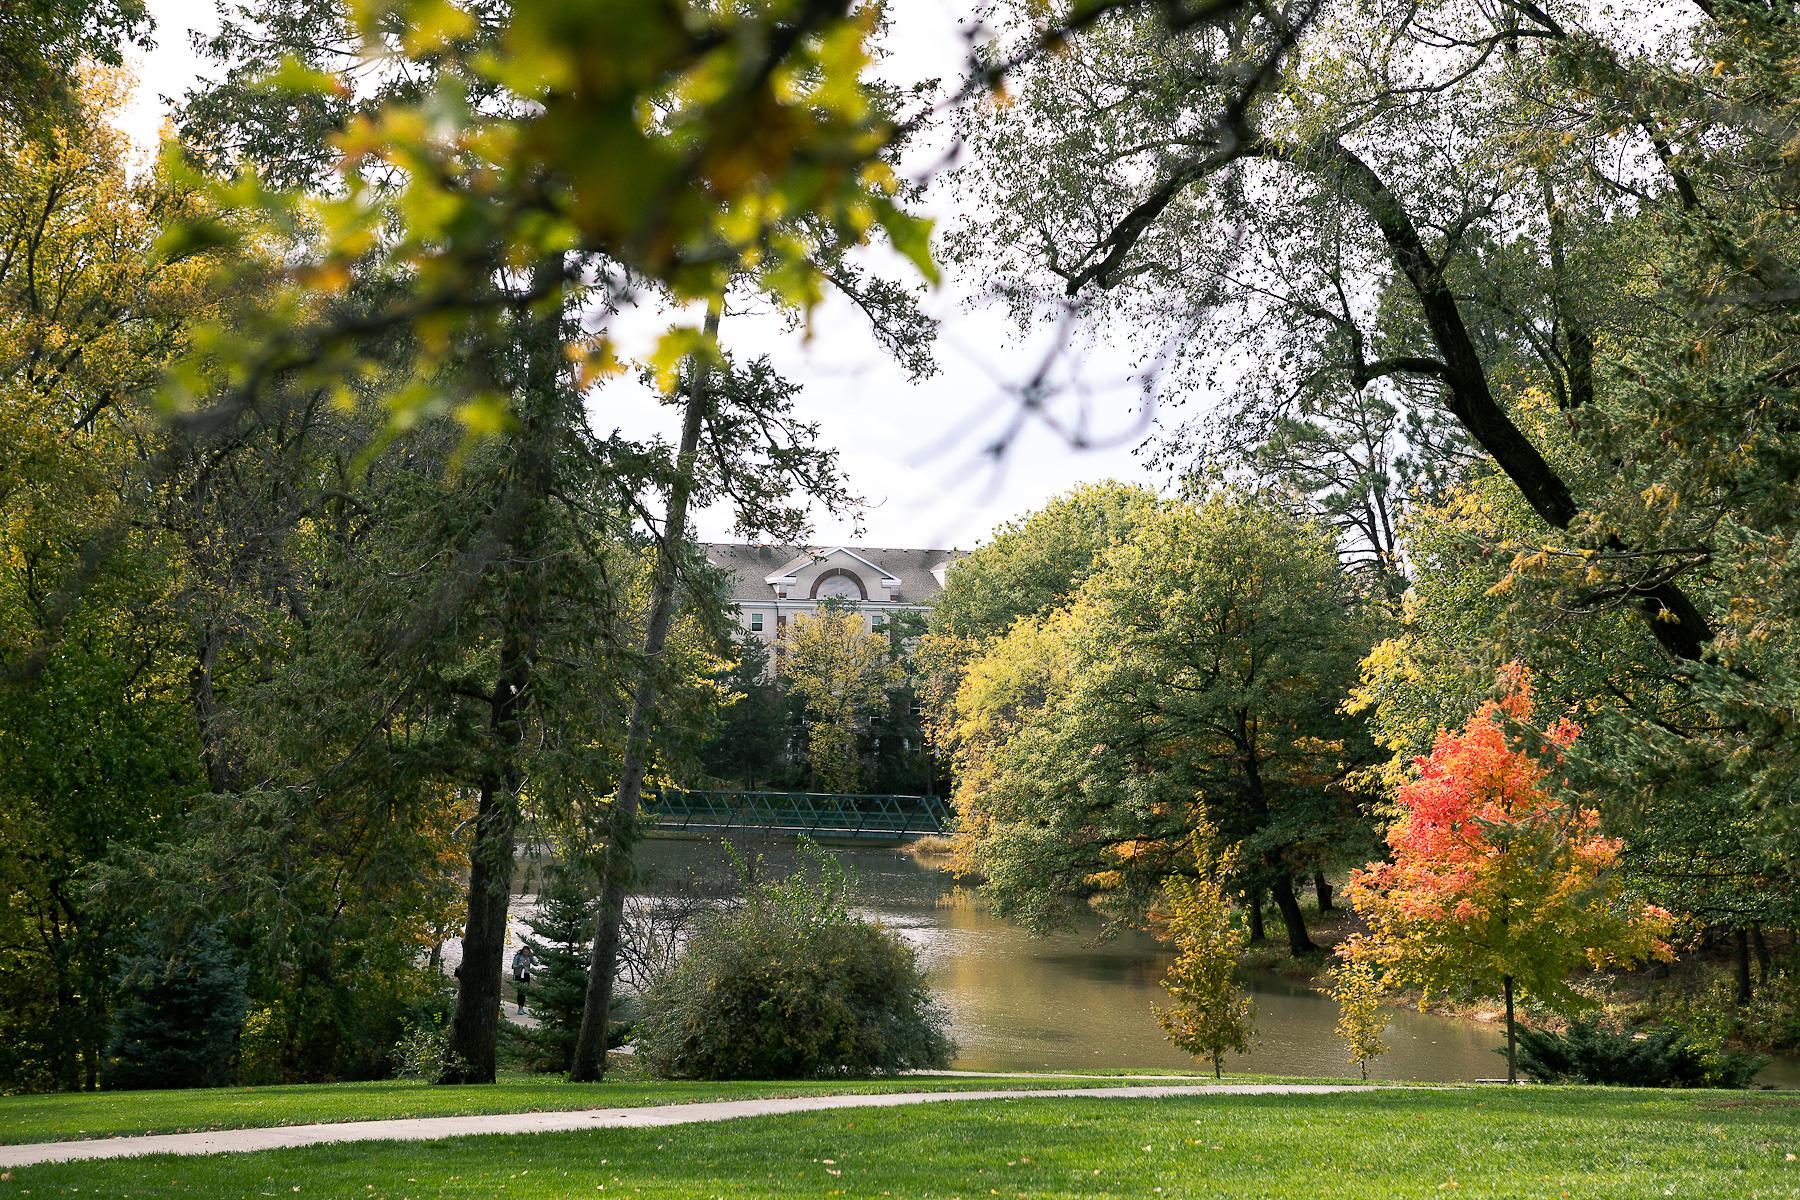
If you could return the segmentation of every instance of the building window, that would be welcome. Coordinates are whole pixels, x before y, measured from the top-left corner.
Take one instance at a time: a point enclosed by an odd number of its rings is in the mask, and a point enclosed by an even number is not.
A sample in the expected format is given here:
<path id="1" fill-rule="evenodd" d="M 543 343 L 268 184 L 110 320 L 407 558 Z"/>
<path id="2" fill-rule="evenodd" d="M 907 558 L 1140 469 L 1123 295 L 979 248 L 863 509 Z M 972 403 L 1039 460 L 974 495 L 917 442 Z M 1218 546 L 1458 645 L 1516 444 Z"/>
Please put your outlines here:
<path id="1" fill-rule="evenodd" d="M 885 615 L 880 614 L 874 614 L 871 618 L 871 628 L 876 631 L 880 631 L 884 629 L 887 623 Z"/>
<path id="2" fill-rule="evenodd" d="M 859 601 L 867 599 L 867 594 L 859 578 L 854 574 L 840 568 L 833 568 L 822 573 L 815 582 L 812 592 L 813 598 L 821 600 L 836 599 Z"/>
<path id="3" fill-rule="evenodd" d="M 755 632 L 761 632 L 764 627 L 764 614 L 760 612 L 753 612 L 750 616 L 750 629 Z"/>

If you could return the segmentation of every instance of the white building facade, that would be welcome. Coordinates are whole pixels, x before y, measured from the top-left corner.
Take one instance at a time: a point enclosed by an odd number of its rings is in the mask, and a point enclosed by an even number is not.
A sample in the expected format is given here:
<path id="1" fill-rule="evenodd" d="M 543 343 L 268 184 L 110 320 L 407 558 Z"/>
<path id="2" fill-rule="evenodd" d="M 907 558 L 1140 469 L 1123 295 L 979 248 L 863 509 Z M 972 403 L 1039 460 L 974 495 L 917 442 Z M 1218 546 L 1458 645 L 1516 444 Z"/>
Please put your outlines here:
<path id="1" fill-rule="evenodd" d="M 905 612 L 924 613 L 944 584 L 948 572 L 962 552 L 942 549 L 900 549 L 859 546 L 810 547 L 787 545 L 719 543 L 704 545 L 708 561 L 730 578 L 730 598 L 742 630 L 774 649 L 783 630 L 797 616 L 814 612 L 825 602 L 860 612 L 871 629 L 882 629 L 893 615 Z"/>

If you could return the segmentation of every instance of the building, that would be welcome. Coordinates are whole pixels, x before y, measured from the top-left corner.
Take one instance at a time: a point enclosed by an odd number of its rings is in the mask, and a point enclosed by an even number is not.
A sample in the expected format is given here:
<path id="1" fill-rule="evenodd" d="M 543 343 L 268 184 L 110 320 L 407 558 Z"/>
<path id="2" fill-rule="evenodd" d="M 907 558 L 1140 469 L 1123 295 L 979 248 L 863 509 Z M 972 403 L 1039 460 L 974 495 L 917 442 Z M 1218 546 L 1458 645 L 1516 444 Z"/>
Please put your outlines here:
<path id="1" fill-rule="evenodd" d="M 894 549 L 859 546 L 814 547 L 728 543 L 705 544 L 706 559 L 730 577 L 730 598 L 743 631 L 773 647 L 783 627 L 800 614 L 814 612 L 825 600 L 863 613 L 871 629 L 881 629 L 893 613 L 925 611 L 942 588 L 949 568 L 963 552 L 940 549 Z"/>

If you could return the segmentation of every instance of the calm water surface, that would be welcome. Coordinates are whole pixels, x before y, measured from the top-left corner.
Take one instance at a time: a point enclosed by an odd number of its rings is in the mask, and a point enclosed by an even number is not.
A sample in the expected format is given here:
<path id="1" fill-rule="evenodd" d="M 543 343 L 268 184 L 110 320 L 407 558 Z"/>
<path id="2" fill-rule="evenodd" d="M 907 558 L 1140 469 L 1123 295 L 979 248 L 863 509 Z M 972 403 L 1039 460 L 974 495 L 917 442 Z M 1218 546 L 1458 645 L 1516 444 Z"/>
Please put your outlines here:
<path id="1" fill-rule="evenodd" d="M 934 991 L 949 1011 L 959 1068 L 979 1070 L 1058 1070 L 1138 1068 L 1196 1069 L 1196 1062 L 1165 1041 L 1151 1008 L 1166 999 L 1158 984 L 1172 958 L 1167 949 L 1143 933 L 1100 939 L 1097 926 L 1040 937 L 986 911 L 973 892 L 888 847 L 831 848 L 829 852 L 851 872 L 863 909 L 917 945 Z M 1256 972 L 1245 980 L 1255 1000 L 1258 1043 L 1252 1053 L 1227 1060 L 1227 1070 L 1340 1077 L 1351 1072 L 1342 1041 L 1333 1032 L 1337 1008 L 1327 997 L 1276 975 Z M 1391 1051 L 1371 1065 L 1371 1078 L 1462 1082 L 1503 1074 L 1503 1029 L 1494 1024 L 1393 1009 L 1386 1037 Z M 654 839 L 641 846 L 645 894 L 655 896 L 731 878 L 727 856 L 716 842 Z M 799 859 L 794 843 L 774 841 L 739 848 L 763 856 L 772 871 L 791 871 Z M 1761 1081 L 1800 1087 L 1800 1061 L 1774 1063 Z"/>

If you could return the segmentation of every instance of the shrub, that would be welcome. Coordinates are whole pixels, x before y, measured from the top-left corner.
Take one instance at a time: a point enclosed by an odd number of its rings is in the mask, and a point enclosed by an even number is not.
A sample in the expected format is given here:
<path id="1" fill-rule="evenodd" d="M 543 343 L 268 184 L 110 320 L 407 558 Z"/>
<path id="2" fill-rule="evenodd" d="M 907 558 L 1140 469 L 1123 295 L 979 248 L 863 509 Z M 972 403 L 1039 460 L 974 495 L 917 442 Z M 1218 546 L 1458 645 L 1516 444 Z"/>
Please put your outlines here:
<path id="1" fill-rule="evenodd" d="M 1568 1082 L 1624 1086 L 1663 1087 L 1745 1087 L 1768 1060 L 1764 1057 L 1723 1050 L 1695 1042 L 1687 1031 L 1668 1025 L 1640 1033 L 1609 1029 L 1592 1020 L 1571 1022 L 1564 1034 L 1520 1027 L 1518 1034 L 1519 1069 L 1532 1079 L 1545 1083 Z"/>
<path id="2" fill-rule="evenodd" d="M 215 928 L 199 926 L 170 945 L 154 933 L 142 934 L 123 964 L 119 995 L 102 1081 L 107 1088 L 171 1088 L 219 1086 L 232 1082 L 237 1042 L 246 1011 L 245 968 L 235 963 L 229 947 Z"/>
<path id="3" fill-rule="evenodd" d="M 445 1076 L 451 1061 L 447 1028 L 441 1014 L 406 1023 L 402 1035 L 393 1048 L 396 1077 L 404 1079 L 415 1079 L 430 1083 L 440 1082 Z"/>
<path id="4" fill-rule="evenodd" d="M 846 876 L 835 863 L 817 854 L 820 878 L 814 883 L 802 875 L 748 886 L 741 904 L 703 919 L 671 971 L 648 989 L 637 1033 L 638 1057 L 650 1071 L 666 1077 L 718 1079 L 795 1078 L 882 1073 L 947 1065 L 953 1048 L 944 1031 L 945 1013 L 931 998 L 913 949 L 894 933 L 850 913 Z"/>

